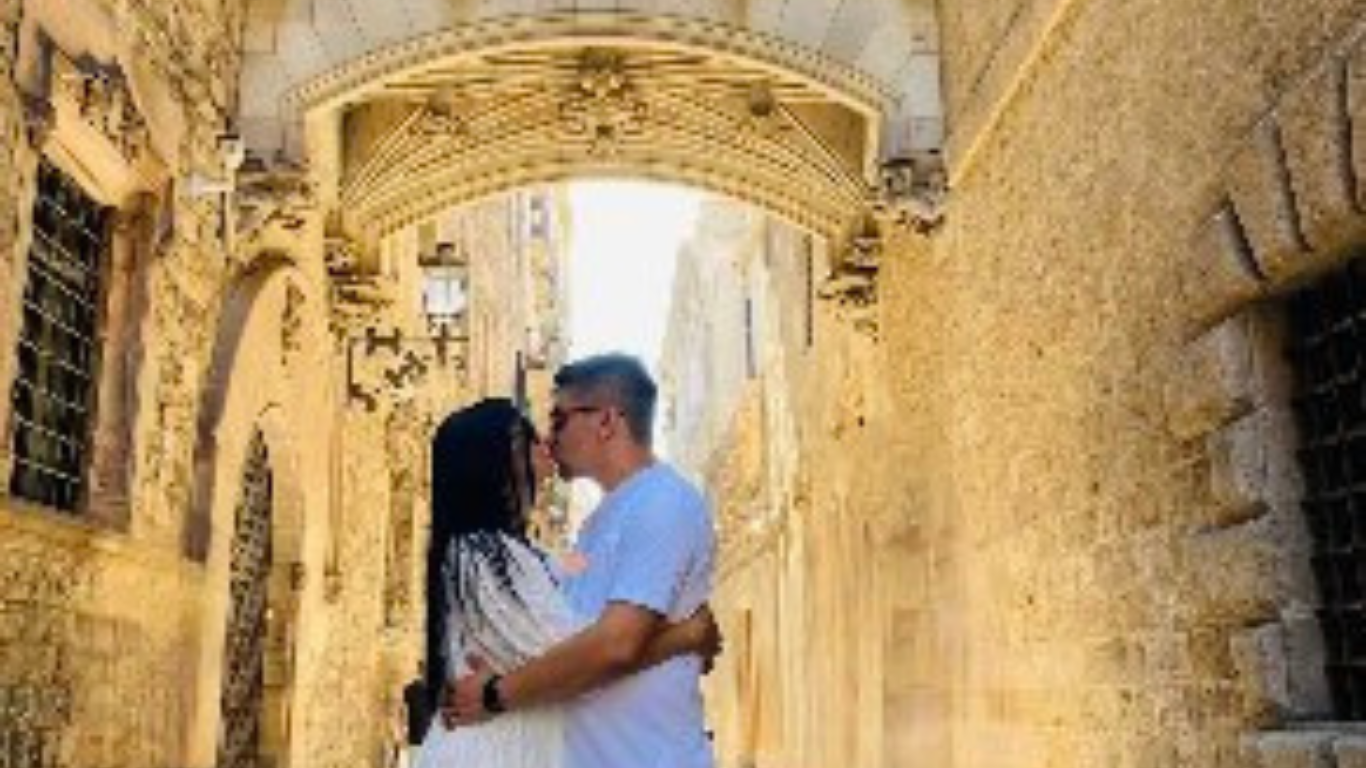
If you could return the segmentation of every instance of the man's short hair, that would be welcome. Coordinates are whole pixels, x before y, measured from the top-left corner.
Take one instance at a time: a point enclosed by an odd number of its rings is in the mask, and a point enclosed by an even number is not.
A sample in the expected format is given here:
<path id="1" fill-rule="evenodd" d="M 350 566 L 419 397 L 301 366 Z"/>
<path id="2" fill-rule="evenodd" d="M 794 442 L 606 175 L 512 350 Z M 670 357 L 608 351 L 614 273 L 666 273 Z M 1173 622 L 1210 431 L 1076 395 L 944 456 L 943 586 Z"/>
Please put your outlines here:
<path id="1" fill-rule="evenodd" d="M 607 353 L 588 357 L 565 365 L 558 370 L 553 380 L 557 391 L 567 391 L 604 398 L 622 411 L 632 436 L 640 445 L 651 446 L 657 391 L 657 386 L 648 372 L 637 358 L 623 353 Z"/>

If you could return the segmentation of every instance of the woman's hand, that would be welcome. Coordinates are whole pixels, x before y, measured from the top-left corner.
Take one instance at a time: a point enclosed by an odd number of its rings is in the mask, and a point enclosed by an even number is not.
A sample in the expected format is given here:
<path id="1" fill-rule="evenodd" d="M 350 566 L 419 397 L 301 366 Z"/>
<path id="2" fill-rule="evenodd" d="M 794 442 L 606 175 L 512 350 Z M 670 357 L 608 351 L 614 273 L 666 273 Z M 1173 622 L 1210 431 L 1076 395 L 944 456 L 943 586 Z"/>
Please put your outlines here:
<path id="1" fill-rule="evenodd" d="M 713 667 L 715 659 L 723 651 L 723 636 L 709 605 L 705 602 L 687 619 L 677 625 L 685 634 L 687 645 L 703 660 L 703 674 L 709 673 Z"/>

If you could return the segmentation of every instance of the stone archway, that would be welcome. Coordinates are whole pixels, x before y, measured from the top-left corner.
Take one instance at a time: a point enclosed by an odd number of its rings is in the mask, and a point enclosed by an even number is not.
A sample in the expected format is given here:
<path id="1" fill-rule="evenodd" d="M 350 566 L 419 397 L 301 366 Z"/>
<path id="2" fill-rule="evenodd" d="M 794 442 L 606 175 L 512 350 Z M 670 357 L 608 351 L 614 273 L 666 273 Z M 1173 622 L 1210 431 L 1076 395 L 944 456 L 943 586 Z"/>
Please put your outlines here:
<path id="1" fill-rule="evenodd" d="M 297 372 L 316 369 L 323 350 L 302 345 L 301 339 L 320 334 L 303 308 L 314 299 L 307 276 L 282 254 L 263 255 L 245 269 L 227 297 L 203 399 L 195 450 L 194 494 L 185 523 L 184 555 L 204 562 L 212 590 L 203 612 L 203 649 L 198 663 L 203 681 L 189 748 L 197 763 L 242 764 L 241 760 L 269 754 L 273 768 L 288 766 L 299 678 L 296 640 L 309 620 L 306 590 L 321 587 L 321 553 L 310 555 L 309 538 L 319 542 L 329 529 L 318 490 L 324 483 L 329 432 L 305 433 L 300 423 L 323 423 L 328 401 Z M 236 739 L 241 749 L 224 751 L 227 739 Z M 260 680 L 249 679 L 259 666 L 264 671 Z M 251 734 L 250 722 L 259 725 L 259 733 Z"/>
<path id="2" fill-rule="evenodd" d="M 603 12 L 412 1 L 404 21 L 370 10 L 358 36 L 352 19 L 325 9 L 304 13 L 290 2 L 248 7 L 248 43 L 238 120 L 253 167 L 305 163 L 318 189 L 317 203 L 330 237 L 344 239 L 365 272 L 380 238 L 457 205 L 523 186 L 584 176 L 631 177 L 681 182 L 748 202 L 842 246 L 853 246 L 857 268 L 875 271 L 877 229 L 870 216 L 903 213 L 912 196 L 939 193 L 938 150 L 942 142 L 936 19 L 929 5 L 876 0 L 834 8 L 792 0 L 780 13 L 742 3 L 655 3 Z M 910 218 L 926 218 L 912 205 Z"/>

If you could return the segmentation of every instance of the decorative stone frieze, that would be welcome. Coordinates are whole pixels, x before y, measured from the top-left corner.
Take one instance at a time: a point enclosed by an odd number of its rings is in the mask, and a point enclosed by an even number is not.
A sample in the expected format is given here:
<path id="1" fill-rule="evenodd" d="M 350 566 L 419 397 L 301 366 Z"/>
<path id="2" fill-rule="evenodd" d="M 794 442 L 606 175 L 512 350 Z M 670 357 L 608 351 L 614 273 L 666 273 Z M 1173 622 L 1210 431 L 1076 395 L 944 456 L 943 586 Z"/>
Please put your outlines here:
<path id="1" fill-rule="evenodd" d="M 866 212 L 876 181 L 869 175 L 876 152 L 875 106 L 835 95 L 800 73 L 680 44 L 654 45 L 638 40 L 534 47 L 511 59 L 503 54 L 506 40 L 463 49 L 430 74 L 398 73 L 389 85 L 423 104 L 407 119 L 395 120 L 392 105 L 361 92 L 348 109 L 347 130 L 387 134 L 366 142 L 341 181 L 340 200 L 350 222 L 379 237 L 450 207 L 517 187 L 585 173 L 635 173 L 683 182 L 747 200 L 831 238 Z M 318 115 L 338 108 L 334 103 L 320 103 Z"/>
<path id="2" fill-rule="evenodd" d="M 461 117 L 450 104 L 430 103 L 423 107 L 419 116 L 413 123 L 410 130 L 413 134 L 424 138 L 463 139 L 469 138 L 470 132 L 468 121 Z"/>

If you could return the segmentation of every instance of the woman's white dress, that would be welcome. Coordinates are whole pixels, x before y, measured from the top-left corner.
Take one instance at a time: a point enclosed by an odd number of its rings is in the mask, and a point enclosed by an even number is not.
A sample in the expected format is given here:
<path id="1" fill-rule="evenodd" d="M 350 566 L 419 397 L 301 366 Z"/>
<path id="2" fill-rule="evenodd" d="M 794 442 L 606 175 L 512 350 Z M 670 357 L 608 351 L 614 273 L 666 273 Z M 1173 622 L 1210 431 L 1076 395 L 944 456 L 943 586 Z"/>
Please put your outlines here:
<path id="1" fill-rule="evenodd" d="M 576 626 L 547 563 L 525 544 L 505 536 L 509 554 L 509 576 L 517 591 L 517 597 L 510 593 L 482 560 L 475 573 L 477 610 L 463 614 L 452 610 L 448 625 L 449 666 L 457 676 L 468 672 L 467 654 L 479 655 L 500 673 L 516 668 L 571 634 Z M 507 712 L 483 723 L 447 731 L 437 715 L 429 729 L 412 768 L 561 768 L 564 748 L 562 711 L 556 706 Z M 462 562 L 476 562 L 465 555 Z M 461 547 L 459 539 L 451 546 Z"/>

